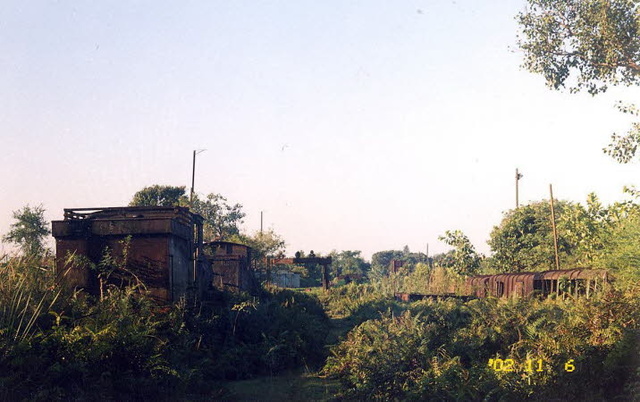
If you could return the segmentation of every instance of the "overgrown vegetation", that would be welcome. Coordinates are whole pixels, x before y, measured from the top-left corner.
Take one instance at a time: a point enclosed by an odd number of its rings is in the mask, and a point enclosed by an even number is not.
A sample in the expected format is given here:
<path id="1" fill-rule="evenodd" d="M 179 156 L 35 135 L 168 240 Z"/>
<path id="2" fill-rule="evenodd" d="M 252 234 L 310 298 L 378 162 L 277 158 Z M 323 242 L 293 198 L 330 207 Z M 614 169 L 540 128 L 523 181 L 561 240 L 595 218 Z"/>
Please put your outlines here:
<path id="1" fill-rule="evenodd" d="M 214 396 L 222 392 L 221 380 L 249 378 L 259 375 L 274 375 L 290 369 L 305 367 L 309 370 L 317 369 L 324 362 L 324 344 L 327 331 L 327 317 L 317 299 L 301 293 L 277 289 L 266 289 L 256 297 L 218 293 L 215 301 L 190 306 L 183 303 L 169 307 L 160 307 L 133 287 L 120 288 L 110 285 L 99 299 L 81 293 L 67 293 L 59 287 L 50 265 L 40 266 L 37 259 L 11 258 L 0 265 L 0 272 L 5 280 L 0 283 L 0 399 L 33 399 L 88 398 L 97 394 L 109 399 L 198 394 Z"/>
<path id="2" fill-rule="evenodd" d="M 23 257 L 1 257 L 0 261 L 0 399 L 92 399 L 96 395 L 106 399 L 198 398 L 223 399 L 240 393 L 229 382 L 279 376 L 299 378 L 285 394 L 291 395 L 311 383 L 319 398 L 443 400 L 583 399 L 632 398 L 640 391 L 640 285 L 640 221 L 637 203 L 627 202 L 603 206 L 590 194 L 585 205 L 559 201 L 557 215 L 562 265 L 607 268 L 616 281 L 604 291 L 587 298 L 478 299 L 467 302 L 445 298 L 406 303 L 394 300 L 396 292 L 429 295 L 465 295 L 466 274 L 550 269 L 551 243 L 547 202 L 534 203 L 509 212 L 491 234 L 492 257 L 480 256 L 462 231 L 446 232 L 442 239 L 455 249 L 432 257 L 405 249 L 376 252 L 369 266 L 357 251 L 332 252 L 336 262 L 332 275 L 348 274 L 359 281 L 321 291 L 296 291 L 267 287 L 255 295 L 216 292 L 212 300 L 161 306 L 144 296 L 144 285 L 126 266 L 128 248 L 124 242 L 120 256 L 106 250 L 101 261 L 93 266 L 100 280 L 100 293 L 95 297 L 63 288 L 50 255 L 42 246 L 42 230 L 33 230 L 24 238 Z M 270 231 L 253 236 L 235 235 L 234 239 L 251 242 L 260 257 L 282 251 L 284 240 Z M 306 266 L 302 283 L 319 285 L 319 266 Z M 21 213 L 12 229 L 21 228 L 31 215 Z M 282 382 L 256 380 L 267 388 Z M 33 228 L 47 228 L 42 218 Z M 271 389 L 268 395 L 283 395 Z M 392 259 L 400 262 L 389 269 Z"/>
<path id="3" fill-rule="evenodd" d="M 581 399 L 604 399 L 613 395 L 633 396 L 638 386 L 637 368 L 638 364 L 637 328 L 640 317 L 637 290 L 625 293 L 611 289 L 606 293 L 590 300 L 480 299 L 464 303 L 457 300 L 416 302 L 390 309 L 381 317 L 365 321 L 350 331 L 342 343 L 333 348 L 324 370 L 325 375 L 340 380 L 342 397 L 360 399 L 469 400 L 511 400 L 519 398 L 576 400 Z M 489 367 L 490 358 L 512 363 L 512 367 L 501 364 Z"/>

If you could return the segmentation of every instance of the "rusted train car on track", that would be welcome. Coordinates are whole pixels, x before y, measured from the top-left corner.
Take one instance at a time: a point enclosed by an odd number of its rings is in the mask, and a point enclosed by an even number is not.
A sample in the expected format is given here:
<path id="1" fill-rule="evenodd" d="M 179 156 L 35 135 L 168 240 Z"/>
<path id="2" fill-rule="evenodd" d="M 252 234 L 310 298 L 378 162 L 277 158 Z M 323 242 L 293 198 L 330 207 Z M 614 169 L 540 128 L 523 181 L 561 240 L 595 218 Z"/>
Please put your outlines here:
<path id="1" fill-rule="evenodd" d="M 553 294 L 558 295 L 568 295 L 588 297 L 595 292 L 601 289 L 611 278 L 606 270 L 580 269 L 570 269 L 566 270 L 553 270 L 538 272 L 509 273 L 493 275 L 481 275 L 467 278 L 467 287 L 468 293 L 477 297 L 525 297 L 536 295 L 547 297 Z"/>

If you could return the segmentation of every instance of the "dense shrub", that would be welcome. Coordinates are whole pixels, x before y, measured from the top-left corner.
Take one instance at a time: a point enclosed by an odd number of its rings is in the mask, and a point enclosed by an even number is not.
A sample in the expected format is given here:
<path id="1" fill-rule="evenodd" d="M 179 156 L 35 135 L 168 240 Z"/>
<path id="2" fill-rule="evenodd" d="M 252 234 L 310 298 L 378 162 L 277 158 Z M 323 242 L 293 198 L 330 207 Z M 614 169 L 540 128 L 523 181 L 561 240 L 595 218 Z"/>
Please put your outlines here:
<path id="1" fill-rule="evenodd" d="M 620 395 L 633 389 L 637 380 L 637 328 L 640 310 L 638 295 L 624 294 L 612 290 L 590 300 L 484 299 L 464 303 L 452 300 L 439 302 L 425 301 L 411 304 L 408 311 L 399 316 L 388 316 L 365 322 L 353 329 L 342 343 L 334 347 L 324 369 L 325 374 L 339 379 L 342 385 L 342 395 L 351 398 L 466 400 L 532 398 L 542 400 L 553 398 L 604 398 L 608 395 Z M 498 371 L 488 365 L 491 359 L 514 360 L 513 371 Z M 543 370 L 537 371 L 538 360 L 542 360 Z"/>
<path id="2" fill-rule="evenodd" d="M 282 289 L 272 288 L 266 290 L 258 297 L 225 295 L 222 303 L 201 306 L 196 313 L 185 318 L 188 335 L 198 337 L 191 342 L 196 342 L 200 353 L 204 354 L 213 362 L 206 376 L 212 379 L 237 379 L 246 378 L 259 374 L 272 374 L 297 367 L 315 367 L 323 364 L 325 355 L 324 344 L 328 329 L 328 319 L 321 305 L 315 297 L 301 293 Z"/>
<path id="3" fill-rule="evenodd" d="M 210 396 L 220 393 L 216 380 L 246 378 L 261 374 L 276 374 L 291 368 L 322 366 L 325 356 L 324 344 L 328 326 L 328 319 L 316 297 L 286 290 L 268 289 L 256 297 L 218 293 L 215 301 L 188 305 L 184 302 L 163 308 L 132 287 L 121 289 L 110 285 L 98 299 L 80 292 L 69 294 L 59 289 L 51 270 L 39 267 L 34 261 L 15 260 L 0 266 L 8 280 L 0 284 L 0 319 L 3 324 L 0 334 L 0 399 L 92 399 L 96 397 L 110 399 L 143 399 L 201 393 Z"/>
<path id="4" fill-rule="evenodd" d="M 60 313 L 52 311 L 48 314 L 55 317 L 51 326 L 41 327 L 33 337 L 23 340 L 13 349 L 5 350 L 0 361 L 0 388 L 4 394 L 29 398 L 46 399 L 75 395 L 80 397 L 95 392 L 102 395 L 154 395 L 158 392 L 157 385 L 164 380 L 162 374 L 167 372 L 162 356 L 163 341 L 155 336 L 158 320 L 154 315 L 152 302 L 130 289 L 110 289 L 107 295 L 100 302 L 88 301 L 81 294 L 71 300 L 66 309 Z"/>

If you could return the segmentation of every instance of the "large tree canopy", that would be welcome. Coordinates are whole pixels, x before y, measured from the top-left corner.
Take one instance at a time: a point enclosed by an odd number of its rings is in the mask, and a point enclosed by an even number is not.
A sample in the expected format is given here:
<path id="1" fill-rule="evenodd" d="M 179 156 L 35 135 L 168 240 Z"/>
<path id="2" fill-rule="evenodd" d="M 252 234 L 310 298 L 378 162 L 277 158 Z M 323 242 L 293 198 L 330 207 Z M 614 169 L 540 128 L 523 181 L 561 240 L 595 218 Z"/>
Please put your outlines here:
<path id="1" fill-rule="evenodd" d="M 185 186 L 176 186 L 154 185 L 146 187 L 135 193 L 132 200 L 129 205 L 132 206 L 175 206 L 185 202 Z"/>
<path id="2" fill-rule="evenodd" d="M 548 200 L 528 204 L 507 212 L 499 226 L 494 227 L 488 242 L 493 253 L 491 260 L 492 267 L 501 272 L 518 272 L 522 271 L 555 269 L 555 257 L 550 205 Z M 566 234 L 575 232 L 569 226 L 567 216 L 575 215 L 581 207 L 577 204 L 566 201 L 555 201 L 555 212 L 558 236 L 558 246 L 560 258 L 561 268 L 567 268 L 566 263 L 574 265 L 573 257 L 577 247 Z M 588 233 L 583 237 L 590 237 Z"/>
<path id="3" fill-rule="evenodd" d="M 329 255 L 332 259 L 331 269 L 334 277 L 337 277 L 341 275 L 351 274 L 360 275 L 363 277 L 367 276 L 371 266 L 361 257 L 361 251 L 346 250 L 339 252 L 333 250 Z"/>
<path id="4" fill-rule="evenodd" d="M 13 212 L 13 218 L 17 221 L 12 224 L 10 231 L 1 240 L 13 243 L 19 246 L 23 254 L 30 257 L 41 256 L 47 251 L 44 242 L 45 237 L 51 234 L 48 221 L 44 217 L 45 209 L 41 206 L 31 207 L 27 204 L 23 209 Z"/>
<path id="5" fill-rule="evenodd" d="M 640 0 L 528 0 L 528 9 L 517 16 L 521 29 L 518 45 L 524 52 L 524 67 L 530 71 L 544 76 L 548 86 L 554 89 L 568 88 L 572 93 L 585 89 L 593 95 L 606 91 L 608 85 L 636 85 L 640 83 Z M 633 159 L 640 144 L 640 122 L 634 122 L 624 135 L 613 134 L 611 144 L 603 150 L 620 163 L 627 163 Z M 639 116 L 633 105 L 621 105 L 617 106 L 622 112 Z"/>
<path id="6" fill-rule="evenodd" d="M 611 232 L 631 214 L 637 214 L 638 205 L 630 202 L 617 203 L 604 207 L 594 193 L 587 195 L 586 207 L 580 204 L 561 200 L 555 202 L 555 212 L 560 262 L 561 268 L 590 267 L 606 252 L 612 237 Z M 507 212 L 499 226 L 494 227 L 488 242 L 493 253 L 489 263 L 495 270 L 503 272 L 555 269 L 555 257 L 549 200 L 532 203 Z"/>
<path id="7" fill-rule="evenodd" d="M 206 241 L 215 240 L 227 240 L 232 236 L 236 236 L 240 234 L 240 227 L 246 214 L 242 210 L 242 205 L 237 203 L 232 205 L 228 203 L 226 198 L 219 194 L 211 193 L 201 200 L 198 195 L 194 195 L 192 206 L 192 211 L 201 215 L 204 219 L 204 237 Z"/>
<path id="8" fill-rule="evenodd" d="M 370 275 L 375 278 L 380 278 L 389 274 L 389 267 L 392 260 L 400 260 L 404 262 L 403 269 L 406 271 L 411 271 L 418 262 L 427 262 L 428 260 L 427 256 L 423 253 L 418 252 L 418 253 L 411 252 L 407 246 L 405 246 L 402 251 L 398 250 L 390 250 L 377 252 L 372 255 L 370 271 Z"/>
<path id="9" fill-rule="evenodd" d="M 204 238 L 208 241 L 217 239 L 226 240 L 233 236 L 240 236 L 240 228 L 245 214 L 242 210 L 242 205 L 237 203 L 232 205 L 228 203 L 226 198 L 219 194 L 211 193 L 201 199 L 196 193 L 191 204 L 185 195 L 185 186 L 174 186 L 155 185 L 146 187 L 135 193 L 129 206 L 190 206 L 191 210 L 204 218 Z"/>
<path id="10" fill-rule="evenodd" d="M 268 229 L 268 230 L 255 232 L 253 235 L 240 234 L 229 236 L 227 240 L 244 244 L 252 248 L 252 258 L 260 264 L 261 264 L 266 257 L 278 256 L 283 257 L 286 249 L 286 244 L 283 238 L 272 229 Z"/>
<path id="11" fill-rule="evenodd" d="M 541 74 L 545 77 L 547 85 L 555 89 L 567 87 L 572 91 L 579 91 L 584 89 L 593 94 L 607 90 L 607 84 L 624 84 L 628 85 L 640 83 L 640 2 L 636 0 L 528 0 L 529 8 L 517 16 L 522 30 L 518 43 L 525 55 L 524 66 L 532 72 Z"/>

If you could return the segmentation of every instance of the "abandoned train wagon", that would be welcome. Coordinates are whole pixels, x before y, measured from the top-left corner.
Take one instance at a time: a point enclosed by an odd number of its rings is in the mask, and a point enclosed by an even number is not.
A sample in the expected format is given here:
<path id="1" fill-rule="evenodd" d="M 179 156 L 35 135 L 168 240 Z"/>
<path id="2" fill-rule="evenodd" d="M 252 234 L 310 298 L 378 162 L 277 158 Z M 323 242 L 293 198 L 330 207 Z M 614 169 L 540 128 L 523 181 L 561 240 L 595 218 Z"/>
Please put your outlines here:
<path id="1" fill-rule="evenodd" d="M 242 291 L 253 293 L 259 288 L 259 284 L 251 267 L 252 255 L 252 251 L 251 247 L 238 243 L 223 241 L 213 241 L 204 244 L 205 254 L 208 261 L 212 268 L 213 278 L 213 283 L 216 288 L 233 292 Z"/>
<path id="2" fill-rule="evenodd" d="M 113 258 L 124 260 L 124 251 L 127 244 L 126 261 L 121 261 L 126 269 L 144 284 L 149 295 L 160 302 L 171 302 L 207 288 L 212 280 L 211 270 L 202 254 L 203 218 L 183 207 L 121 207 L 64 209 L 64 220 L 52 221 L 52 231 L 56 241 L 56 260 L 57 270 L 68 286 L 84 289 L 95 294 L 99 291 L 98 273 L 95 269 L 104 257 L 105 250 L 110 250 Z M 68 255 L 82 256 L 74 264 L 67 264 Z"/>
<path id="3" fill-rule="evenodd" d="M 468 293 L 480 297 L 508 297 L 512 296 L 521 297 L 527 297 L 534 294 L 538 294 L 542 296 L 548 296 L 552 294 L 560 295 L 564 294 L 581 295 L 588 297 L 595 291 L 601 288 L 605 282 L 611 281 L 606 270 L 576 269 L 568 270 L 554 270 L 538 272 L 531 272 L 511 273 L 492 275 L 481 275 L 468 278 L 467 283 Z"/>

